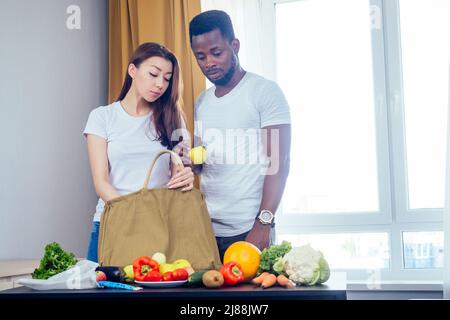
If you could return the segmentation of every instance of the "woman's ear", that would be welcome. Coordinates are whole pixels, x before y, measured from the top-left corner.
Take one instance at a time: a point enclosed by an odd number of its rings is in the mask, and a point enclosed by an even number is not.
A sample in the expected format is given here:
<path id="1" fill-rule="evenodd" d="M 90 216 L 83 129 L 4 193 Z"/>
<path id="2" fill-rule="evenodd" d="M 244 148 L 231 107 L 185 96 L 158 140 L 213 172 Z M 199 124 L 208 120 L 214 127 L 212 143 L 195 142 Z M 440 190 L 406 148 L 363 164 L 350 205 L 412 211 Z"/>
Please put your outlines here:
<path id="1" fill-rule="evenodd" d="M 234 54 L 237 55 L 239 51 L 240 47 L 240 43 L 238 39 L 236 38 L 232 40 L 231 44 Z"/>
<path id="2" fill-rule="evenodd" d="M 135 75 L 137 71 L 137 70 L 136 66 L 132 63 L 130 65 L 129 63 L 128 69 L 128 73 L 133 80 L 135 76 Z"/>

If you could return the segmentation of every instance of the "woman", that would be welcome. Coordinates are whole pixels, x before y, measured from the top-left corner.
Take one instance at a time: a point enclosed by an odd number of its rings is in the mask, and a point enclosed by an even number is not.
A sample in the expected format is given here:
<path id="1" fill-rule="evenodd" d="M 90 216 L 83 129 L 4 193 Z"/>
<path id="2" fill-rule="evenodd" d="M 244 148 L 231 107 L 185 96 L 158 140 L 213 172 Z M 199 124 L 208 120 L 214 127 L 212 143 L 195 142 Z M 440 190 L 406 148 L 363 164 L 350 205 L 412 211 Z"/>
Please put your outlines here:
<path id="1" fill-rule="evenodd" d="M 99 198 L 97 206 L 87 255 L 87 259 L 96 262 L 98 258 L 98 236 L 101 214 L 107 201 L 119 196 L 139 190 L 142 186 L 150 163 L 161 150 L 171 149 L 186 156 L 189 136 L 185 128 L 184 115 L 181 109 L 181 99 L 182 83 L 179 64 L 174 54 L 164 47 L 156 43 L 144 43 L 138 47 L 131 57 L 124 83 L 118 99 L 108 106 L 102 106 L 91 111 L 84 133 L 87 140 L 89 158 L 95 190 Z M 190 167 L 186 167 L 180 172 L 171 171 L 170 159 L 169 155 L 163 155 L 157 162 L 152 172 L 149 188 L 161 187 L 176 188 L 186 191 L 193 189 L 194 176 Z M 180 130 L 185 133 L 180 139 Z"/>

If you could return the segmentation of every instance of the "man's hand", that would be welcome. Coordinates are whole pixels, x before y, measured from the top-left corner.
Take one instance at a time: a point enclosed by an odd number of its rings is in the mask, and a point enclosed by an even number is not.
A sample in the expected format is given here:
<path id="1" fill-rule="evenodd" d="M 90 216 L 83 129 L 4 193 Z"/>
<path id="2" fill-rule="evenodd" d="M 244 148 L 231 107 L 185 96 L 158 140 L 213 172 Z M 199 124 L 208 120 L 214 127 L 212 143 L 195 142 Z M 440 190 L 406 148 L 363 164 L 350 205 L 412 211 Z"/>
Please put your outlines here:
<path id="1" fill-rule="evenodd" d="M 184 140 L 180 142 L 173 148 L 173 150 L 172 151 L 178 154 L 181 158 L 184 165 L 192 165 L 191 160 L 189 157 L 190 143 L 188 142 L 190 141 Z"/>
<path id="2" fill-rule="evenodd" d="M 255 220 L 253 227 L 248 234 L 245 240 L 245 241 L 249 242 L 253 244 L 261 250 L 270 246 L 270 240 L 271 226 L 270 224 L 266 225 L 262 224 L 259 220 Z"/>

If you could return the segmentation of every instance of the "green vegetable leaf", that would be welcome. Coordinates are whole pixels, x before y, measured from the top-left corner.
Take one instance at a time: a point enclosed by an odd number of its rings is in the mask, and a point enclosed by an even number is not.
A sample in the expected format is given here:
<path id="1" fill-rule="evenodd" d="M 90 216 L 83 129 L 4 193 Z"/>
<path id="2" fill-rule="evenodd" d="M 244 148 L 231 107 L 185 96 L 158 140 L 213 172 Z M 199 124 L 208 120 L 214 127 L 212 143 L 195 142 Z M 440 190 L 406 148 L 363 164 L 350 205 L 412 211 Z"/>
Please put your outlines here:
<path id="1" fill-rule="evenodd" d="M 320 277 L 318 281 L 317 280 L 317 284 L 321 284 L 325 282 L 329 279 L 330 275 L 330 268 L 328 263 L 323 256 L 322 256 L 319 261 L 320 273 Z"/>
<path id="2" fill-rule="evenodd" d="M 40 262 L 40 264 L 38 268 L 33 271 L 32 278 L 35 279 L 47 279 L 53 276 L 66 270 L 75 265 L 77 261 L 73 253 L 64 251 L 58 243 L 54 242 L 46 245 L 44 255 Z"/>
<path id="3" fill-rule="evenodd" d="M 264 249 L 261 254 L 261 258 L 258 273 L 259 274 L 265 271 L 277 274 L 281 273 L 279 268 L 275 268 L 278 270 L 274 270 L 273 266 L 277 262 L 279 258 L 281 258 L 288 252 L 292 249 L 291 243 L 287 241 L 283 241 L 280 245 L 273 245 L 268 248 Z"/>

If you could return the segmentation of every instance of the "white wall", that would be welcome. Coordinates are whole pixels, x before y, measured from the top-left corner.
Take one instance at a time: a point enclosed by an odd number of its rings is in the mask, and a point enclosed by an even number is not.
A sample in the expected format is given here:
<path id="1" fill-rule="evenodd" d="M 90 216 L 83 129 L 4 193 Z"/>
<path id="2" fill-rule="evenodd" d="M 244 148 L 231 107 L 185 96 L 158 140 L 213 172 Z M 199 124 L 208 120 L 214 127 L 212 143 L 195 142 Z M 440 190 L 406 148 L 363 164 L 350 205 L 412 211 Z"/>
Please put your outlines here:
<path id="1" fill-rule="evenodd" d="M 45 244 L 56 240 L 65 249 L 73 252 L 80 257 L 85 257 L 96 197 L 92 186 L 85 143 L 82 132 L 90 110 L 107 102 L 107 39 L 107 0 L 41 0 L 37 1 L 17 0 L 0 0 L 0 8 L 0 143 L 0 260 L 41 258 Z M 78 5 L 81 10 L 81 29 L 68 30 L 66 21 L 70 15 L 66 11 L 69 5 Z"/>

